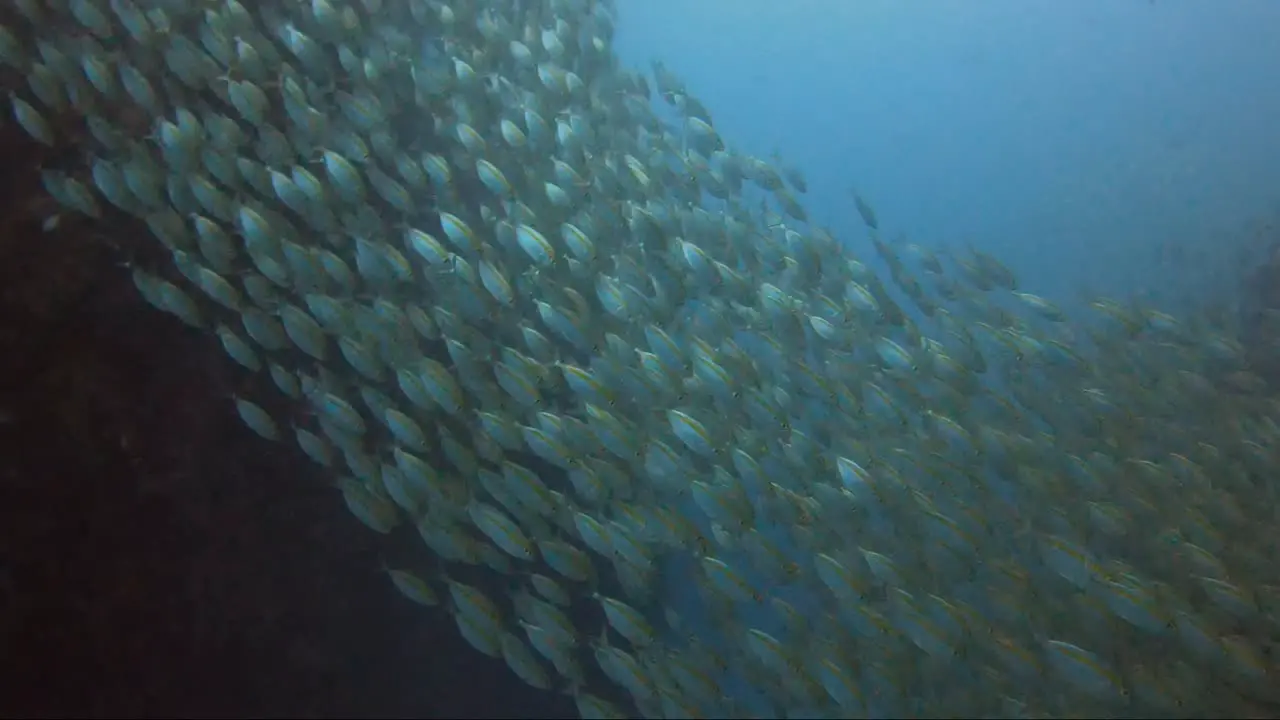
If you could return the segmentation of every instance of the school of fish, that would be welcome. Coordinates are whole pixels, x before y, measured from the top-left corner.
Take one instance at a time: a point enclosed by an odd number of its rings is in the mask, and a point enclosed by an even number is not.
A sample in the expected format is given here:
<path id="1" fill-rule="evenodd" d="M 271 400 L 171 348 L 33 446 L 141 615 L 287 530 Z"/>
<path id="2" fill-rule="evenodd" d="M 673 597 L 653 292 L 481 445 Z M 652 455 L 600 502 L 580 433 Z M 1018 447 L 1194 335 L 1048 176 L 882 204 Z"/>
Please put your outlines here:
<path id="1" fill-rule="evenodd" d="M 465 640 L 535 687 L 572 695 L 583 718 L 1233 716 L 1279 712 L 1280 588 L 1275 467 L 1280 407 L 1246 365 L 1231 325 L 1103 298 L 1074 315 L 1025 290 L 995 257 L 883 240 L 875 210 L 859 195 L 849 199 L 876 251 L 864 260 L 806 215 L 799 171 L 734 150 L 678 76 L 656 61 L 649 76 L 622 68 L 611 47 L 617 13 L 612 0 L 17 0 L 0 36 L 0 60 L 26 79 L 9 97 L 13 118 L 39 143 L 58 143 L 53 115 L 82 117 L 92 150 L 79 170 L 43 172 L 44 187 L 66 210 L 101 219 L 118 210 L 144 220 L 178 271 L 133 269 L 137 289 L 153 305 L 214 334 L 231 357 L 289 398 L 287 417 L 259 396 L 229 398 L 247 425 L 267 440 L 294 443 L 333 474 L 336 496 L 372 531 L 420 534 L 422 562 L 385 571 L 408 599 L 449 612 Z"/>

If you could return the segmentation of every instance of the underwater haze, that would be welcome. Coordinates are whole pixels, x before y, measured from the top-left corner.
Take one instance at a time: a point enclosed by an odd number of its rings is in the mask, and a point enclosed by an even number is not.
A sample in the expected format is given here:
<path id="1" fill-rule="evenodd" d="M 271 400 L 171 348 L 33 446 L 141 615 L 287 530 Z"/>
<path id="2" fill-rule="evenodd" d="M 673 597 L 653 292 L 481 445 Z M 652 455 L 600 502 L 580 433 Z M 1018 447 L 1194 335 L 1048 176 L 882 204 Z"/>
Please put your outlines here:
<path id="1" fill-rule="evenodd" d="M 1249 220 L 1275 217 L 1280 207 L 1280 95 L 1275 90 L 1280 4 L 1258 0 L 1207 3 L 1188 0 L 1054 2 L 1043 0 L 893 2 L 889 0 L 650 0 L 621 3 L 617 49 L 623 61 L 640 68 L 659 57 L 700 93 L 722 131 L 762 158 L 775 150 L 810 175 L 809 209 L 819 221 L 850 235 L 858 223 L 846 189 L 858 186 L 886 217 L 886 232 L 935 248 L 974 245 L 1005 258 L 1032 291 L 1062 302 L 1078 301 L 1083 291 L 1114 296 L 1149 293 L 1171 303 L 1234 270 L 1235 249 Z"/>
<path id="2" fill-rule="evenodd" d="M 331 479 L 333 500 L 386 543 L 387 590 L 456 625 L 457 636 L 531 687 L 571 697 L 582 717 L 1015 717 L 1273 714 L 1280 705 L 1280 576 L 1276 575 L 1280 398 L 1274 373 L 1280 308 L 1259 310 L 1248 329 L 1214 308 L 1277 206 L 1280 106 L 1270 89 L 1278 11 L 1272 3 L 767 2 L 596 0 L 210 0 L 23 0 L 0 42 L 0 59 L 28 81 L 11 99 L 15 119 L 34 140 L 54 147 L 68 126 L 45 117 L 83 116 L 83 157 L 41 174 L 62 211 L 149 229 L 158 260 L 129 265 L 142 298 L 218 343 L 242 375 L 226 405 L 264 442 L 298 447 Z"/>

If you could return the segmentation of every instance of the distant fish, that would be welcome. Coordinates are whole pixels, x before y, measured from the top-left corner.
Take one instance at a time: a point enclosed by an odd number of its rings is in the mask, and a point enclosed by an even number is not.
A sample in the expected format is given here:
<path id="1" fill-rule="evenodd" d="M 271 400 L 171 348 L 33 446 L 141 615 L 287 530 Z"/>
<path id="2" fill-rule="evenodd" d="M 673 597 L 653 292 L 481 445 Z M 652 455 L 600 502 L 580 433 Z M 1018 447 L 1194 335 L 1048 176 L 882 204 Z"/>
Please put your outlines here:
<path id="1" fill-rule="evenodd" d="M 858 193 L 856 190 L 851 189 L 850 191 L 854 199 L 856 208 L 865 225 L 872 230 L 878 230 L 878 220 L 874 211 Z"/>

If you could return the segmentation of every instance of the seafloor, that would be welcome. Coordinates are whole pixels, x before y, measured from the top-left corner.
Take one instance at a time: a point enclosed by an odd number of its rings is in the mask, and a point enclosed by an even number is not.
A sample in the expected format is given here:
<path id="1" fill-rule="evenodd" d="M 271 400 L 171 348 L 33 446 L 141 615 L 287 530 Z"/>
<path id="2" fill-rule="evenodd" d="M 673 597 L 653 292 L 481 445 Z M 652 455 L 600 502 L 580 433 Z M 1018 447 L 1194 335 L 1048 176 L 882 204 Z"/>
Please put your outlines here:
<path id="1" fill-rule="evenodd" d="M 567 717 L 573 712 L 569 700 L 522 686 L 501 662 L 480 655 L 463 644 L 448 615 L 411 605 L 378 569 L 387 544 L 351 517 L 323 474 L 291 444 L 262 441 L 240 423 L 228 396 L 258 382 L 223 354 L 211 334 L 193 330 L 144 303 L 131 284 L 128 262 L 168 273 L 145 227 L 120 214 L 97 222 L 66 215 L 49 231 L 43 225 L 57 211 L 39 185 L 40 167 L 73 169 L 81 154 L 74 146 L 49 150 L 30 141 L 6 115 L 0 134 L 0 191 L 5 199 L 0 229 L 0 717 Z"/>

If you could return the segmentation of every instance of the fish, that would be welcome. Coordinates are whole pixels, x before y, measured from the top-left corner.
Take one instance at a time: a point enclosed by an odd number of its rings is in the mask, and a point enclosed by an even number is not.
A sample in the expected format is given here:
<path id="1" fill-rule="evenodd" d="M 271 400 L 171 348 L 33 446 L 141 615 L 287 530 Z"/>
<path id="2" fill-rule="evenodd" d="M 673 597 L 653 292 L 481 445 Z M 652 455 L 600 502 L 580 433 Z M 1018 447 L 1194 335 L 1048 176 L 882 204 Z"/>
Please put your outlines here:
<path id="1" fill-rule="evenodd" d="M 851 191 L 853 232 L 823 227 L 809 199 L 822 191 L 792 158 L 752 156 L 670 59 L 639 69 L 620 61 L 614 39 L 625 19 L 614 0 L 535 2 L 333 0 L 139 4 L 126 0 L 17 3 L 0 28 L 0 61 L 15 74 L 10 111 L 33 142 L 59 146 L 68 116 L 83 118 L 82 163 L 42 171 L 42 186 L 69 217 L 133 216 L 173 273 L 130 267 L 134 285 L 148 304 L 217 339 L 247 380 L 233 398 L 241 421 L 264 439 L 294 442 L 334 486 L 351 515 L 379 536 L 411 523 L 414 557 L 386 574 L 422 612 L 452 614 L 459 635 L 531 687 L 572 695 L 581 716 L 1131 715 L 1243 715 L 1273 693 L 1267 628 L 1277 627 L 1280 593 L 1268 572 L 1274 534 L 1275 387 L 1254 368 L 1240 330 L 1205 314 L 1171 312 L 1142 297 L 1066 302 L 982 248 L 893 235 L 897 219 L 872 207 L 870 184 Z"/>

